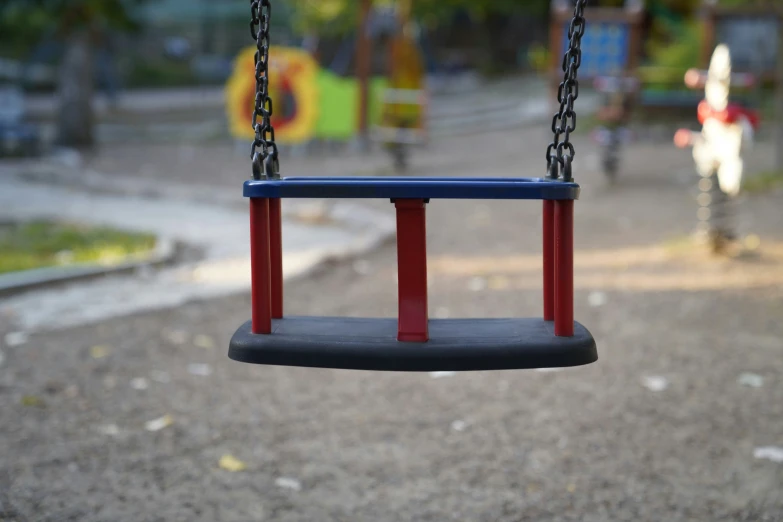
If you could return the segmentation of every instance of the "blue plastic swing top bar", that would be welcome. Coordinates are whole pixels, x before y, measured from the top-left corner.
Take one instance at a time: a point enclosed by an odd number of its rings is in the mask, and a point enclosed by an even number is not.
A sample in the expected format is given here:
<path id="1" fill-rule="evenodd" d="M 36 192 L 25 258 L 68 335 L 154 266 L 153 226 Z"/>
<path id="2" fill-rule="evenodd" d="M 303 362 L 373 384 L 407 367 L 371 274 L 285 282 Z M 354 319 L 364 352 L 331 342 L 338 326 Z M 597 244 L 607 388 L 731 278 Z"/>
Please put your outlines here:
<path id="1" fill-rule="evenodd" d="M 575 200 L 579 198 L 580 186 L 572 182 L 554 181 L 542 178 L 507 178 L 389 177 L 290 177 L 282 179 L 250 180 L 244 183 L 244 196 L 250 198 L 332 198 L 391 199 L 472 199 L 505 200 Z"/>

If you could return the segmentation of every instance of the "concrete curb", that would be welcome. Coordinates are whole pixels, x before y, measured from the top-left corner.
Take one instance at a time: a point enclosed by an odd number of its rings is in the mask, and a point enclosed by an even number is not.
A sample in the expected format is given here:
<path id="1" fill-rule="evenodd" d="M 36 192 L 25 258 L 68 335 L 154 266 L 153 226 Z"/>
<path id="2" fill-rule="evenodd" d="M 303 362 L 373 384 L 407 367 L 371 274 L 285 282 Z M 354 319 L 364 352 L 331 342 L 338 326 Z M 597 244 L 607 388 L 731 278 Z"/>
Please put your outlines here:
<path id="1" fill-rule="evenodd" d="M 4 304 L 7 311 L 11 311 L 17 329 L 28 333 L 57 330 L 93 324 L 113 318 L 176 308 L 190 303 L 250 294 L 249 259 L 242 258 L 196 261 L 167 267 L 136 279 L 106 277 L 105 281 L 100 277 L 74 285 L 43 286 L 35 291 L 23 292 L 0 301 L 0 314 Z M 378 214 L 369 228 L 373 231 L 349 242 L 284 258 L 285 284 L 303 279 L 334 263 L 357 259 L 394 239 L 395 219 Z M 248 280 L 214 285 L 208 280 L 190 280 L 177 287 L 171 287 L 172 280 L 192 278 L 198 271 L 215 269 L 224 271 L 248 273 Z M 330 217 L 334 219 L 345 213 L 355 212 L 349 205 L 330 211 Z M 146 294 L 150 290 L 161 292 L 161 286 L 165 288 L 166 298 L 161 300 Z M 76 301 L 84 303 L 76 310 L 69 309 L 70 304 Z M 134 295 L 140 294 L 140 299 L 132 298 L 128 301 L 130 287 Z M 47 303 L 42 311 L 42 302 Z"/>
<path id="2" fill-rule="evenodd" d="M 132 272 L 146 267 L 159 266 L 173 262 L 179 250 L 179 244 L 175 241 L 168 238 L 157 238 L 155 247 L 152 252 L 139 256 L 132 256 L 127 260 L 117 264 L 108 265 L 96 264 L 82 264 L 60 267 L 51 267 L 14 272 L 0 275 L 0 297 L 5 297 L 41 288 L 62 284 L 93 279 L 105 276 Z"/>

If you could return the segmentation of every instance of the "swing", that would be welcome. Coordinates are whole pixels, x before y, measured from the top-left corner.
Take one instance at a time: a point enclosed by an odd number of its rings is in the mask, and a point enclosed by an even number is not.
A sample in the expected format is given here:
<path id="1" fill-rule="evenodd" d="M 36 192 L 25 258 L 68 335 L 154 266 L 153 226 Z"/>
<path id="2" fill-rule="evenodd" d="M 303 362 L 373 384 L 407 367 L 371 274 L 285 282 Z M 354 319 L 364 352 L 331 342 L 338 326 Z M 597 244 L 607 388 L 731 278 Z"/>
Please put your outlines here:
<path id="1" fill-rule="evenodd" d="M 258 83 L 253 121 L 256 136 L 251 150 L 253 178 L 244 183 L 244 196 L 250 199 L 252 298 L 252 319 L 239 328 L 230 341 L 229 357 L 238 362 L 271 365 L 383 371 L 469 371 L 569 367 L 589 364 L 597 360 L 595 341 L 587 329 L 573 319 L 573 205 L 581 190 L 571 177 L 571 161 L 575 153 L 569 138 L 577 120 L 572 106 L 579 93 L 576 75 L 581 59 L 580 42 L 585 29 L 584 9 L 586 0 L 577 0 L 569 35 L 571 43 L 562 63 L 565 77 L 557 95 L 561 106 L 552 123 L 555 138 L 547 150 L 548 175 L 543 178 L 509 178 L 279 177 L 279 166 L 271 121 L 272 105 L 267 90 L 270 0 L 254 0 L 251 5 L 252 16 L 251 31 L 258 45 L 255 76 Z M 425 208 L 430 201 L 442 199 L 543 200 L 543 318 L 464 319 L 428 319 Z M 283 315 L 281 200 L 287 198 L 377 198 L 390 200 L 396 207 L 399 318 L 288 317 Z"/>

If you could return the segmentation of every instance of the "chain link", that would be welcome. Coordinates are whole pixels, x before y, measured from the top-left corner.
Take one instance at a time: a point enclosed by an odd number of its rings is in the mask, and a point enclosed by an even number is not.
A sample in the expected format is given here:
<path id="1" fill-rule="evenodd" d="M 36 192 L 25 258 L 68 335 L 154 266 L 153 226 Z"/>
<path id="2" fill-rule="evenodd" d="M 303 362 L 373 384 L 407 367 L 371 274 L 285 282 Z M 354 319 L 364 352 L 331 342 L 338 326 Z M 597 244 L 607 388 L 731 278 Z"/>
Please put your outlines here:
<path id="1" fill-rule="evenodd" d="M 576 0 L 573 18 L 568 28 L 569 47 L 563 58 L 562 65 L 564 76 L 563 82 L 559 85 L 557 98 L 560 105 L 559 111 L 554 116 L 551 129 L 554 134 L 554 140 L 547 148 L 546 154 L 549 178 L 558 178 L 560 172 L 564 181 L 572 181 L 571 163 L 575 155 L 574 145 L 570 142 L 570 134 L 576 130 L 576 114 L 574 110 L 574 103 L 579 94 L 579 86 L 577 78 L 577 73 L 582 61 L 581 41 L 585 31 L 586 23 L 584 12 L 587 0 Z"/>
<path id="2" fill-rule="evenodd" d="M 271 18 L 271 5 L 270 0 L 250 0 L 251 11 L 250 32 L 257 45 L 257 50 L 255 54 L 255 68 L 256 92 L 252 117 L 252 124 L 255 134 L 251 149 L 252 167 L 253 178 L 257 180 L 263 177 L 272 178 L 279 177 L 279 170 L 278 151 L 275 141 L 274 129 L 272 125 L 273 104 L 268 92 L 269 82 L 269 53 L 270 41 L 269 34 Z"/>

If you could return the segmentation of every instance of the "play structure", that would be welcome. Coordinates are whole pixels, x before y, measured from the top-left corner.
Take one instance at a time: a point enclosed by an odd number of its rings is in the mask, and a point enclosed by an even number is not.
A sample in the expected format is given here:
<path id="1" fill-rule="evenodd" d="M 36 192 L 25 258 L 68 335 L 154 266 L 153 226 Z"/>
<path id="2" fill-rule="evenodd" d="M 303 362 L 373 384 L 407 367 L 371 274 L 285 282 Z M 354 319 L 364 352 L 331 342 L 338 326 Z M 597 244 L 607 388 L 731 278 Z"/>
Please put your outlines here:
<path id="1" fill-rule="evenodd" d="M 735 84 L 734 98 L 748 104 L 758 100 L 764 88 L 774 84 L 778 50 L 777 39 L 782 26 L 783 4 L 774 0 L 750 1 L 732 6 L 720 5 L 715 0 L 703 0 L 698 17 L 698 24 L 690 28 L 678 23 L 681 33 L 677 38 L 692 44 L 698 56 L 697 66 L 707 69 L 713 51 L 718 44 L 725 44 L 731 52 L 734 70 L 755 75 L 758 80 L 751 89 Z M 650 68 L 645 68 L 640 72 L 645 86 L 639 97 L 639 104 L 647 116 L 666 114 L 677 114 L 683 109 L 694 109 L 700 101 L 698 93 L 682 89 L 682 71 Z"/>
<path id="2" fill-rule="evenodd" d="M 271 75 L 269 88 L 278 102 L 274 117 L 277 141 L 281 144 L 292 145 L 303 144 L 315 139 L 347 141 L 355 137 L 359 130 L 358 80 L 351 77 L 346 78 L 320 66 L 311 54 L 302 49 L 272 46 L 269 51 L 271 68 L 275 74 Z M 255 83 L 253 79 L 255 48 L 251 47 L 242 51 L 235 60 L 234 71 L 226 86 L 226 105 L 230 132 L 234 138 L 248 140 L 254 137 L 253 129 L 247 126 L 247 113 L 253 108 L 255 93 Z M 386 87 L 387 80 L 383 78 L 372 78 L 369 83 L 369 117 L 371 122 L 380 123 L 382 112 L 381 100 Z"/>
<path id="3" fill-rule="evenodd" d="M 734 70 L 753 74 L 759 79 L 759 84 L 775 82 L 775 70 L 778 58 L 778 36 L 783 27 L 783 3 L 775 0 L 767 1 L 746 2 L 740 5 L 730 6 L 720 6 L 713 0 L 704 0 L 702 11 L 702 21 L 704 28 L 704 36 L 701 49 L 701 67 L 706 68 L 710 62 L 713 51 L 718 44 L 725 44 L 729 49 Z"/>
<path id="4" fill-rule="evenodd" d="M 323 67 L 315 58 L 315 49 L 271 46 L 269 67 L 275 72 L 270 77 L 269 91 L 278 102 L 273 120 L 277 142 L 282 145 L 300 145 L 315 140 L 334 142 L 348 142 L 362 135 L 365 125 L 371 132 L 371 137 L 388 149 L 398 170 L 404 170 L 411 146 L 426 143 L 426 111 L 428 99 L 426 95 L 424 57 L 409 20 L 409 2 L 395 12 L 375 10 L 367 23 L 366 40 L 375 43 L 387 41 L 385 72 L 371 71 L 368 57 L 360 61 L 363 49 L 356 37 L 346 38 L 329 64 Z M 248 47 L 240 52 L 235 59 L 233 72 L 225 88 L 227 115 L 231 135 L 238 140 L 252 139 L 254 132 L 246 124 L 248 110 L 252 110 L 255 94 L 255 83 L 253 78 L 255 47 Z"/>
<path id="5" fill-rule="evenodd" d="M 398 5 L 396 16 L 398 21 L 391 35 L 388 52 L 388 85 L 383 94 L 383 104 L 381 124 L 372 129 L 374 138 L 385 146 L 391 155 L 396 171 L 401 172 L 406 170 L 411 147 L 423 145 L 427 141 L 426 124 L 426 112 L 428 101 L 426 87 L 424 58 L 414 34 L 415 28 L 411 18 L 412 0 L 402 0 Z"/>
<path id="6" fill-rule="evenodd" d="M 736 236 L 731 223 L 729 207 L 732 199 L 740 193 L 743 174 L 742 151 L 752 145 L 754 133 L 759 123 L 758 115 L 753 111 L 730 101 L 730 87 L 738 85 L 747 87 L 757 80 L 752 75 L 732 73 L 732 60 L 728 46 L 721 44 L 715 48 L 708 71 L 689 70 L 685 77 L 685 84 L 692 89 L 704 88 L 705 98 L 698 106 L 698 118 L 703 130 L 699 133 L 684 129 L 678 131 L 675 136 L 675 144 L 680 147 L 692 147 L 697 172 L 701 176 L 698 214 L 700 231 L 706 236 L 714 252 L 721 253 Z"/>
<path id="7" fill-rule="evenodd" d="M 488 370 L 576 366 L 597 361 L 596 343 L 587 329 L 573 319 L 573 262 L 574 204 L 581 188 L 572 178 L 572 162 L 576 151 L 569 138 L 577 126 L 574 103 L 578 95 L 577 73 L 582 59 L 581 44 L 586 25 L 584 14 L 586 0 L 577 0 L 569 30 L 569 45 L 563 61 L 563 77 L 558 96 L 560 108 L 553 122 L 554 141 L 547 148 L 543 178 L 507 178 L 295 177 L 281 178 L 272 117 L 274 113 L 268 87 L 273 83 L 269 57 L 270 0 L 253 0 L 251 29 L 257 45 L 254 73 L 257 87 L 253 118 L 254 137 L 251 152 L 252 179 L 244 183 L 244 196 L 250 200 L 252 298 L 251 320 L 240 326 L 230 342 L 229 357 L 237 361 L 257 364 L 389 371 Z M 429 320 L 428 313 L 425 207 L 432 201 L 456 199 L 543 200 L 543 318 L 464 319 Z M 283 300 L 281 201 L 287 198 L 373 198 L 390 200 L 397 210 L 398 318 L 297 317 L 284 315 Z"/>
<path id="8" fill-rule="evenodd" d="M 598 77 L 613 76 L 634 76 L 639 63 L 642 49 L 642 25 L 644 17 L 644 2 L 640 0 L 625 0 L 624 7 L 592 7 L 585 10 L 586 16 L 590 21 L 582 41 L 584 53 L 581 68 L 583 78 L 592 80 Z M 570 7 L 573 3 L 566 0 L 553 0 L 551 10 L 550 47 L 552 58 L 551 65 L 553 88 L 557 88 L 560 81 L 557 77 L 557 71 L 561 69 L 564 50 L 568 48 L 568 38 L 571 19 Z"/>

